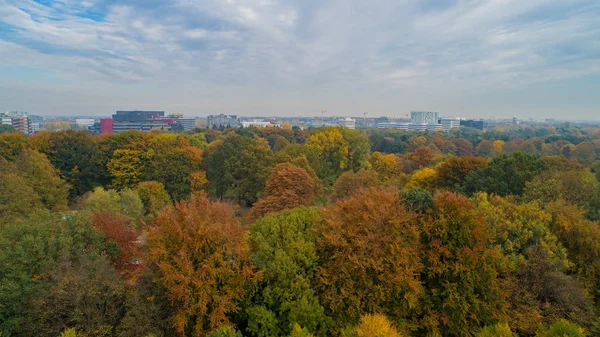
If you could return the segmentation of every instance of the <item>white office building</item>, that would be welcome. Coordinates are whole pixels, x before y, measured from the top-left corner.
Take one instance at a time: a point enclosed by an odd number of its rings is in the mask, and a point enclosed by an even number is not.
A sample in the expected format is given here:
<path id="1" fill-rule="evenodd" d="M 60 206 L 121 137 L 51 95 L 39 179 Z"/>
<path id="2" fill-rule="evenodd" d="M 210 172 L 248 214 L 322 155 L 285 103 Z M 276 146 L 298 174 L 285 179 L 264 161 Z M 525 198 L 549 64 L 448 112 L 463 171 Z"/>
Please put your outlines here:
<path id="1" fill-rule="evenodd" d="M 416 124 L 438 124 L 439 120 L 439 112 L 416 111 L 415 111 L 411 111 L 411 123 Z"/>
<path id="2" fill-rule="evenodd" d="M 441 118 L 440 119 L 440 123 L 442 127 L 445 132 L 449 132 L 451 129 L 460 127 L 460 121 L 465 119 L 462 117 L 443 117 Z"/>
<path id="3" fill-rule="evenodd" d="M 355 119 L 348 117 L 341 119 L 338 121 L 339 125 L 345 128 L 351 129 L 355 129 L 356 123 Z"/>

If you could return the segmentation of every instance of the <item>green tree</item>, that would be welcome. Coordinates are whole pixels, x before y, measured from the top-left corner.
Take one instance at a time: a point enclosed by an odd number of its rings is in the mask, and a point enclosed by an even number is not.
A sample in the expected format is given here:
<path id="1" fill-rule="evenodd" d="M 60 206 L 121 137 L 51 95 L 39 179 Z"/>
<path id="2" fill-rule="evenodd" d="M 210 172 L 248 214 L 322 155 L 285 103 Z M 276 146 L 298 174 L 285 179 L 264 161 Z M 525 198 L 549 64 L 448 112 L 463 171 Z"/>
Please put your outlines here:
<path id="1" fill-rule="evenodd" d="M 125 298 L 125 284 L 116 272 L 105 259 L 99 258 L 91 259 L 84 255 L 76 264 L 68 260 L 61 261 L 56 269 L 51 274 L 51 285 L 47 292 L 38 293 L 32 301 L 31 307 L 27 309 L 30 314 L 30 321 L 25 324 L 26 335 L 45 337 L 56 337 L 65 326 L 74 328 L 84 335 L 103 337 L 109 337 L 114 336 L 116 327 L 122 317 Z"/>
<path id="2" fill-rule="evenodd" d="M 202 158 L 202 151 L 190 145 L 188 141 L 182 136 L 171 134 L 158 135 L 151 141 L 145 154 L 146 160 L 145 181 L 158 181 L 164 185 L 172 200 L 176 201 L 184 199 L 190 195 L 191 189 L 191 174 L 199 169 Z"/>
<path id="3" fill-rule="evenodd" d="M 82 215 L 63 216 L 62 214 L 38 214 L 25 221 L 17 221 L 0 225 L 0 304 L 0 330 L 7 336 L 19 336 L 24 334 L 23 327 L 26 322 L 37 323 L 28 314 L 31 302 L 35 296 L 43 296 L 52 283 L 52 274 L 61 260 L 68 259 L 77 261 L 82 254 L 98 257 L 106 251 L 105 240 L 92 226 L 91 221 Z"/>
<path id="4" fill-rule="evenodd" d="M 217 329 L 211 332 L 206 336 L 209 337 L 242 337 L 242 334 L 237 330 L 233 327 L 229 326 L 225 326 Z"/>
<path id="5" fill-rule="evenodd" d="M 511 329 L 507 323 L 499 323 L 491 326 L 486 326 L 476 333 L 474 337 L 518 337 L 518 334 L 513 333 Z"/>
<path id="6" fill-rule="evenodd" d="M 488 166 L 471 173 L 467 176 L 463 185 L 464 190 L 470 195 L 476 192 L 484 192 L 497 194 L 502 196 L 509 195 L 521 195 L 526 183 L 532 179 L 538 174 L 547 169 L 548 165 L 543 161 L 534 156 L 519 152 L 509 155 L 503 154 L 491 160 Z"/>
<path id="7" fill-rule="evenodd" d="M 298 208 L 293 210 L 265 216 L 257 221 L 251 226 L 250 241 L 252 249 L 252 261 L 263 273 L 263 278 L 260 284 L 260 289 L 257 293 L 255 304 L 247 309 L 248 317 L 248 330 L 256 336 L 282 336 L 291 334 L 294 325 L 298 324 L 311 333 L 324 336 L 326 320 L 323 307 L 319 303 L 317 295 L 313 289 L 314 283 L 314 275 L 318 266 L 318 257 L 316 253 L 314 224 L 320 221 L 320 213 L 316 209 L 304 208 Z"/>
<path id="8" fill-rule="evenodd" d="M 14 131 L 13 127 L 10 125 L 0 124 L 0 134 L 7 133 L 13 133 Z"/>
<path id="9" fill-rule="evenodd" d="M 125 215 L 135 220 L 139 220 L 145 213 L 143 204 L 137 193 L 129 189 L 126 189 L 118 192 L 112 189 L 108 190 L 98 187 L 83 200 L 83 209 L 90 211 L 93 213 L 108 213 Z"/>
<path id="10" fill-rule="evenodd" d="M 546 328 L 542 328 L 537 331 L 535 335 L 537 337 L 585 337 L 587 334 L 583 328 L 575 324 L 565 320 L 559 320 Z"/>
<path id="11" fill-rule="evenodd" d="M 165 189 L 163 184 L 155 181 L 146 181 L 138 184 L 135 188 L 135 190 L 139 196 L 144 206 L 145 211 L 147 215 L 154 215 L 161 209 L 165 206 L 172 203 L 171 199 L 169 195 Z"/>
<path id="12" fill-rule="evenodd" d="M 422 214 L 427 212 L 429 210 L 434 208 L 434 202 L 432 193 L 430 191 L 419 188 L 413 188 L 406 191 L 402 191 L 402 196 L 406 205 L 408 208 Z"/>
<path id="13" fill-rule="evenodd" d="M 435 209 L 422 218 L 421 242 L 424 246 L 423 262 L 424 268 L 422 279 L 426 294 L 423 298 L 424 314 L 421 327 L 432 333 L 455 336 L 471 336 L 480 325 L 492 324 L 505 316 L 505 303 L 497 278 L 497 271 L 502 261 L 502 253 L 493 245 L 493 239 L 484 220 L 478 216 L 476 208 L 466 197 L 449 192 L 444 192 L 434 196 Z"/>
<path id="14" fill-rule="evenodd" d="M 53 132 L 48 135 L 46 141 L 37 143 L 36 148 L 41 152 L 47 155 L 54 167 L 60 171 L 62 176 L 71 187 L 70 194 L 70 198 L 73 199 L 98 186 L 105 185 L 109 180 L 108 173 L 106 170 L 104 156 L 99 146 L 90 135 L 82 131 L 67 130 L 65 131 Z"/>
<path id="15" fill-rule="evenodd" d="M 359 131 L 346 128 L 342 128 L 342 134 L 344 138 L 348 145 L 348 168 L 356 172 L 361 169 L 368 168 L 370 165 L 368 161 L 370 154 L 370 143 L 368 138 L 365 133 Z"/>
<path id="16" fill-rule="evenodd" d="M 272 166 L 274 162 L 274 156 L 268 145 L 246 137 L 232 134 L 223 140 L 211 144 L 205 153 L 204 167 L 209 181 L 209 188 L 217 197 L 232 196 L 251 204 L 255 202 L 263 191 Z"/>

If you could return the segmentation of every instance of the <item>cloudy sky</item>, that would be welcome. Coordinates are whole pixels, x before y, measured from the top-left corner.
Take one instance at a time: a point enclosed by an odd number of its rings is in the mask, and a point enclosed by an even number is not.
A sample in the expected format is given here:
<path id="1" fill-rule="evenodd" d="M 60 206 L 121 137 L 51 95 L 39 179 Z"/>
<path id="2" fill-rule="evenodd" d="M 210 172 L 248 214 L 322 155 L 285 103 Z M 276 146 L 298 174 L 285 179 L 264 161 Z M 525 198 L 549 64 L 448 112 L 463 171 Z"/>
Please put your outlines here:
<path id="1" fill-rule="evenodd" d="M 474 117 L 496 117 L 600 119 L 600 2 L 596 0 L 359 0 L 55 0 L 0 0 L 0 110 L 21 110 L 39 114 L 90 115 L 107 115 L 118 109 L 157 109 L 201 116 L 213 113 L 237 113 L 243 115 L 320 115 L 321 109 L 332 115 L 404 116 L 411 110 L 434 110 L 446 115 Z"/>

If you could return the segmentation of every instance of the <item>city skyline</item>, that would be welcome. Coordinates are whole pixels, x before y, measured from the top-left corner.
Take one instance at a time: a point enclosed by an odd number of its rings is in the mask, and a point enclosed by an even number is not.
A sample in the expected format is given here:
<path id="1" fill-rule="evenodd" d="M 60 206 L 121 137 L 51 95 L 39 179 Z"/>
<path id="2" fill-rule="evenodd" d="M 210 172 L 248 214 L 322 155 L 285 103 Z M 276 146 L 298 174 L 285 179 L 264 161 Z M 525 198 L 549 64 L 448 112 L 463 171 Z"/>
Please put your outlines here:
<path id="1" fill-rule="evenodd" d="M 276 1 L 272 0 L 218 1 L 130 1 L 125 5 L 113 0 L 71 1 L 0 0 L 0 111 L 18 110 L 43 115 L 76 115 L 107 116 L 120 109 L 157 109 L 194 116 L 223 113 L 245 116 L 318 116 L 323 109 L 331 115 L 360 117 L 366 110 L 371 117 L 383 115 L 401 117 L 413 110 L 440 111 L 442 115 L 474 118 L 549 118 L 597 121 L 600 110 L 600 45 L 597 38 L 600 34 L 600 5 L 594 0 L 576 0 L 566 4 L 550 0 L 428 1 Z"/>

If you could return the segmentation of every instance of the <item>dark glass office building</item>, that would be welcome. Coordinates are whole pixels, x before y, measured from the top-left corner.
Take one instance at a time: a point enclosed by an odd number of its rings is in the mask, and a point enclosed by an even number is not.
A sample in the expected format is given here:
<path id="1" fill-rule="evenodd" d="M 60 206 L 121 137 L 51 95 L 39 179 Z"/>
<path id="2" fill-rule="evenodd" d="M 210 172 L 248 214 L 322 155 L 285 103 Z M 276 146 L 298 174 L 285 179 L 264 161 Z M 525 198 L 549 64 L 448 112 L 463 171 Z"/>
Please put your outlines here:
<path id="1" fill-rule="evenodd" d="M 484 126 L 484 122 L 481 120 L 461 120 L 460 122 L 460 126 L 470 127 L 473 128 L 481 130 L 483 130 Z"/>

